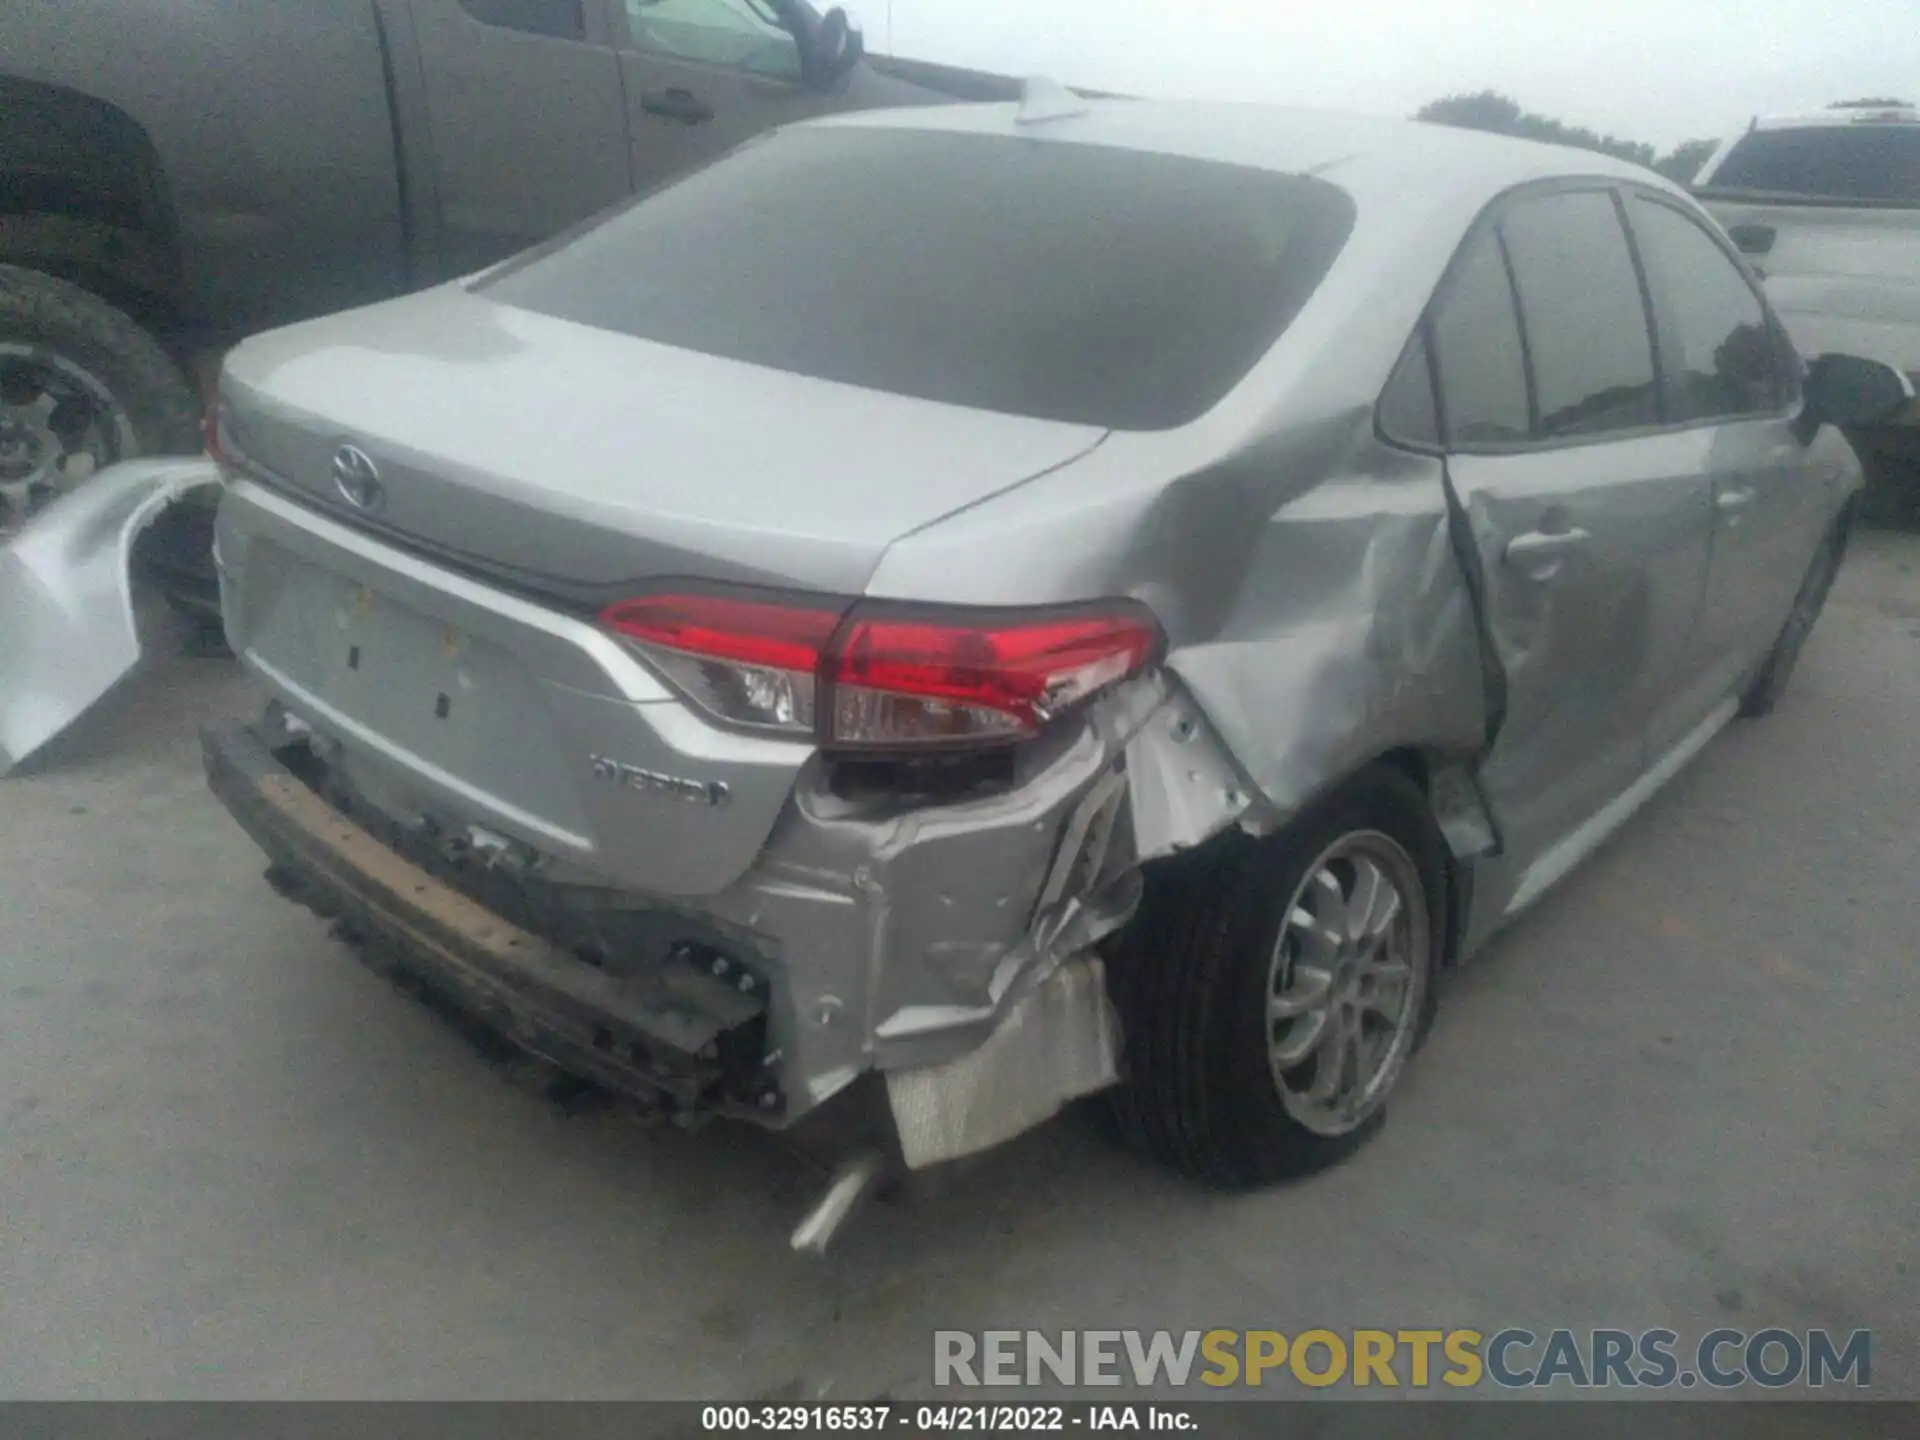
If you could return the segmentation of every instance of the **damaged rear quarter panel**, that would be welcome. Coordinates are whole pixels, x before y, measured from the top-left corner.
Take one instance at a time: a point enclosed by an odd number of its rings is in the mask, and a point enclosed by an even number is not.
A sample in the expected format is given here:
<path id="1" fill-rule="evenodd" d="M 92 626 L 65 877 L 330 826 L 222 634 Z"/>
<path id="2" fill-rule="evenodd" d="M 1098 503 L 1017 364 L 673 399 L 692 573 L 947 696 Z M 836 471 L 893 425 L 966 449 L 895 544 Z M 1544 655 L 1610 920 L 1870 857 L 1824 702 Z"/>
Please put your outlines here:
<path id="1" fill-rule="evenodd" d="M 1435 764 L 1472 760 L 1485 738 L 1485 690 L 1473 610 L 1451 540 L 1441 461 L 1388 447 L 1374 435 L 1371 397 L 1334 414 L 1269 426 L 1261 437 L 1208 462 L 1194 437 L 1174 433 L 1118 436 L 1071 468 L 894 546 L 869 591 L 960 603 L 1050 603 L 1129 595 L 1153 607 L 1169 636 L 1167 663 L 1253 790 L 1246 803 L 1201 807 L 1205 828 L 1273 829 L 1319 792 L 1390 750 L 1415 748 Z M 1178 746 L 1135 744 L 1128 757 L 1136 792 L 1194 792 Z M 1178 823 L 1171 809 L 1135 837 L 1141 859 L 1207 838 L 1192 816 Z"/>

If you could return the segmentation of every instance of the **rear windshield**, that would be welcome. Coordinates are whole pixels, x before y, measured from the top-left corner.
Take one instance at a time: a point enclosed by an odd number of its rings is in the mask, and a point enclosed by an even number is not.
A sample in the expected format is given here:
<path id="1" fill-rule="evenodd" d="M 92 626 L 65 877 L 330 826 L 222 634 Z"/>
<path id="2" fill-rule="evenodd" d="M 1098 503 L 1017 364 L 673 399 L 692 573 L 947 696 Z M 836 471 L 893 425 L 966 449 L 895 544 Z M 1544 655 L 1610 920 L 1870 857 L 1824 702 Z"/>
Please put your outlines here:
<path id="1" fill-rule="evenodd" d="M 1858 200 L 1920 204 L 1920 124 L 1835 126 L 1790 130 L 1753 131 L 1738 141 L 1709 180 L 1710 188 L 1776 192 L 1839 200 Z"/>
<path id="2" fill-rule="evenodd" d="M 828 127 L 775 134 L 497 272 L 480 286 L 500 302 L 599 328 L 818 378 L 991 411 L 1119 429 L 1160 429 L 1183 424 L 1212 407 L 1274 342 L 1325 274 L 1352 226 L 1352 202 L 1325 181 L 1148 153 L 1070 143 L 884 128 Z"/>

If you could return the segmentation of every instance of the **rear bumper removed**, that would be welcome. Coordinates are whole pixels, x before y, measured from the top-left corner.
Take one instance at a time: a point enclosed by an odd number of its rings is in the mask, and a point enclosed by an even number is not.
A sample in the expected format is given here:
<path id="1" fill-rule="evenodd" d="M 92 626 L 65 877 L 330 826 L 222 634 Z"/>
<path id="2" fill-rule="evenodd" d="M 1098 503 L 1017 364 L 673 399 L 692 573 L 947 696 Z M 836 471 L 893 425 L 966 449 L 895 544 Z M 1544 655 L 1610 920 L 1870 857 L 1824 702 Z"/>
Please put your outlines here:
<path id="1" fill-rule="evenodd" d="M 777 1128 L 848 1087 L 851 1077 L 798 1071 L 790 1058 L 811 1048 L 794 1042 L 792 991 L 809 987 L 783 967 L 805 962 L 712 947 L 698 927 L 658 965 L 625 975 L 610 974 L 505 917 L 401 855 L 307 784 L 289 763 L 303 743 L 271 720 L 204 731 L 201 742 L 211 789 L 267 855 L 275 888 L 337 924 L 381 963 L 412 977 L 511 1043 L 612 1092 L 689 1115 L 716 1114 Z M 933 1063 L 886 1068 L 887 1047 L 866 1043 L 861 1071 L 883 1068 L 892 1127 L 887 1145 L 908 1168 L 919 1169 L 989 1148 L 1050 1117 L 1070 1100 L 1112 1084 L 1118 1075 L 1119 1034 L 1098 958 L 1077 944 L 1044 964 L 1032 964 L 989 1024 L 976 1027 L 960 1054 L 945 1043 Z M 1070 819 L 1066 843 L 1080 844 Z"/>
<path id="2" fill-rule="evenodd" d="M 130 460 L 109 467 L 45 508 L 0 549 L 0 777 L 68 730 L 134 670 L 143 652 L 133 598 L 137 542 L 173 507 L 196 493 L 210 493 L 221 481 L 216 466 L 203 458 Z"/>

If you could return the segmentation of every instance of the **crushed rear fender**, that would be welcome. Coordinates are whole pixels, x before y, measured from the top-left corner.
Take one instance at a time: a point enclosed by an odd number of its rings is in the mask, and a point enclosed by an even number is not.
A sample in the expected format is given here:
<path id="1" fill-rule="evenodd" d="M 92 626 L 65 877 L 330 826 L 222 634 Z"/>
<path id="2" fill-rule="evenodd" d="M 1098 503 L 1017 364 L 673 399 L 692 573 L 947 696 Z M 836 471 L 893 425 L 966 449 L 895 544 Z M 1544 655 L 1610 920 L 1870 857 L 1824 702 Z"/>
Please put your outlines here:
<path id="1" fill-rule="evenodd" d="M 137 538 L 185 494 L 220 483 L 213 461 L 199 457 L 126 461 L 109 467 L 44 509 L 0 551 L 0 725 L 0 776 L 8 773 L 78 721 L 136 666 L 142 653 L 133 604 L 132 556 Z"/>

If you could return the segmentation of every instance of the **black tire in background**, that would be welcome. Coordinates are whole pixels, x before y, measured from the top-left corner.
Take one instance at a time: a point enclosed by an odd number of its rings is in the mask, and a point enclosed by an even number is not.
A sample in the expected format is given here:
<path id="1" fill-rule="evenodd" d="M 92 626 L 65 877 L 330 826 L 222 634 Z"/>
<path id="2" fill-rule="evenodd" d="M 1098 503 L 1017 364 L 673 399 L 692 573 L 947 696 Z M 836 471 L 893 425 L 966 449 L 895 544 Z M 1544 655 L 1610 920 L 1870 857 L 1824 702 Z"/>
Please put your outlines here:
<path id="1" fill-rule="evenodd" d="M 1866 481 L 1860 509 L 1861 523 L 1878 528 L 1920 530 L 1920 429 L 1909 428 L 1849 433 L 1848 438 L 1861 462 Z"/>
<path id="2" fill-rule="evenodd" d="M 192 384 L 162 346 L 124 313 L 84 289 L 41 272 L 0 264 L 0 343 L 20 343 L 45 349 L 70 360 L 104 385 L 127 416 L 134 434 L 131 453 L 114 456 L 122 460 L 137 455 L 192 454 L 201 451 L 200 408 Z"/>
<path id="3" fill-rule="evenodd" d="M 147 456 L 199 453 L 203 447 L 200 404 L 193 384 L 158 341 L 120 310 L 78 286 L 37 271 L 0 264 L 0 345 L 27 346 L 71 363 L 104 388 L 128 423 L 130 442 L 117 447 L 108 462 Z M 163 513 L 137 544 L 135 563 L 142 577 L 159 588 L 170 604 L 200 630 L 217 633 L 219 622 L 217 585 L 211 557 L 213 505 L 196 495 Z"/>
<path id="4" fill-rule="evenodd" d="M 193 627 L 195 644 L 202 650 L 217 653 L 223 646 L 218 581 L 212 558 L 218 491 L 204 488 L 189 493 L 160 515 L 135 544 L 135 563 L 140 576 L 159 591 L 174 610 Z"/>

